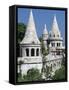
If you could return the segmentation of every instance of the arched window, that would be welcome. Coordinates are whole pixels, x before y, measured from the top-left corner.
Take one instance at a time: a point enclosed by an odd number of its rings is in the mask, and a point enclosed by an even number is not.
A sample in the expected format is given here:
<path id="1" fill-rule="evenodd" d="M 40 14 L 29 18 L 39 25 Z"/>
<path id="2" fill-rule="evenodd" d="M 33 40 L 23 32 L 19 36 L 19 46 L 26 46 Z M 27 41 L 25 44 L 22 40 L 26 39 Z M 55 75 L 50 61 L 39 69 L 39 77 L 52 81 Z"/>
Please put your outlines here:
<path id="1" fill-rule="evenodd" d="M 36 56 L 39 56 L 39 49 L 36 49 Z"/>
<path id="2" fill-rule="evenodd" d="M 26 56 L 29 56 L 29 49 L 27 47 L 26 52 Z"/>
<path id="3" fill-rule="evenodd" d="M 60 47 L 60 42 L 59 45 Z"/>
<path id="4" fill-rule="evenodd" d="M 57 43 L 57 46 L 60 46 L 60 43 Z"/>
<path id="5" fill-rule="evenodd" d="M 58 47 L 58 42 L 57 45 Z"/>
<path id="6" fill-rule="evenodd" d="M 31 52 L 31 56 L 34 56 L 34 49 L 32 47 Z"/>
<path id="7" fill-rule="evenodd" d="M 58 35 L 57 35 L 58 37 L 60 36 Z"/>
<path id="8" fill-rule="evenodd" d="M 55 34 L 52 36 L 55 37 Z"/>
<path id="9" fill-rule="evenodd" d="M 55 47 L 55 43 L 51 43 L 52 47 Z"/>

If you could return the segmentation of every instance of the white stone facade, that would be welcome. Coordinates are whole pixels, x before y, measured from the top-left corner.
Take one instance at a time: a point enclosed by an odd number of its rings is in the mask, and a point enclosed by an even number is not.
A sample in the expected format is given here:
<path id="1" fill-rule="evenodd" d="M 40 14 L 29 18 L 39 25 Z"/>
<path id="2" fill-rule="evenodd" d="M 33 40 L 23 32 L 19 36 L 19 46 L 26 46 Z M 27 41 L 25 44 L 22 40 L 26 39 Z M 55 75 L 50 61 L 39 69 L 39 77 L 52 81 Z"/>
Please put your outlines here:
<path id="1" fill-rule="evenodd" d="M 61 68 L 62 60 L 62 55 L 56 55 L 48 54 L 46 57 L 46 65 L 45 66 L 47 66 L 51 68 L 51 72 L 54 74 L 56 70 L 59 70 L 57 69 Z M 47 67 L 45 67 L 45 68 L 46 68 Z"/>
<path id="2" fill-rule="evenodd" d="M 22 75 L 26 75 L 28 70 L 33 68 L 38 69 L 41 74 L 42 64 L 42 58 L 40 57 L 31 57 L 27 58 L 29 57 L 23 57 L 25 58 L 20 58 L 17 60 L 21 60 L 25 62 L 21 65 L 21 67 Z M 21 70 L 18 70 L 18 74 L 19 72 Z M 19 67 L 19 66 L 18 65 L 18 67 Z"/>

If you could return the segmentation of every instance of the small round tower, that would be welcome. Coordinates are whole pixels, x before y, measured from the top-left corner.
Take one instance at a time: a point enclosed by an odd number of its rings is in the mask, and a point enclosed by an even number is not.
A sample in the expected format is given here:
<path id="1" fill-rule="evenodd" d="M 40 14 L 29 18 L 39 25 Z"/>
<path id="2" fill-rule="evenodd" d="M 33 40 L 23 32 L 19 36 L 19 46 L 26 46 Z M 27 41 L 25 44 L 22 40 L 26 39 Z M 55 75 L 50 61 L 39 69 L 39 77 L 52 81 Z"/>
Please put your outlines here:
<path id="1" fill-rule="evenodd" d="M 48 43 L 47 44 L 48 38 L 48 33 L 47 28 L 45 23 L 43 33 L 43 43 L 46 49 L 47 49 Z"/>
<path id="2" fill-rule="evenodd" d="M 52 53 L 53 51 L 56 55 L 56 52 L 57 54 L 56 49 L 60 47 L 61 49 L 63 45 L 62 46 L 63 42 L 63 39 L 62 39 L 60 31 L 58 25 L 56 17 L 56 16 L 55 14 L 53 21 L 52 28 L 49 34 L 49 38 L 51 46 Z"/>

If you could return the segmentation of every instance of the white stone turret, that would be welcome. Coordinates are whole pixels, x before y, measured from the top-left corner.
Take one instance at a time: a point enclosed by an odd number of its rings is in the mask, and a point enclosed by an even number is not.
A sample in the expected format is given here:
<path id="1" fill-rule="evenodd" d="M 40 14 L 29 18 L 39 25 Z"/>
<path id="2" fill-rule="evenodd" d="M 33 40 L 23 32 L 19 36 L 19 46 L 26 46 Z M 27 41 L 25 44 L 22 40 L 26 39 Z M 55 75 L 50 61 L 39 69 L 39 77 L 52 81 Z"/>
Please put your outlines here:
<path id="1" fill-rule="evenodd" d="M 32 11 L 31 9 L 29 19 L 26 30 L 25 36 L 21 43 L 19 44 L 25 44 L 29 43 L 30 44 L 31 43 L 40 44 L 40 42 L 37 36 L 36 31 L 35 24 Z"/>
<path id="2" fill-rule="evenodd" d="M 50 51 L 54 52 L 56 55 L 56 48 L 62 47 L 62 42 L 63 40 L 61 36 L 60 29 L 59 29 L 56 17 L 56 15 L 55 15 L 53 20 L 52 27 L 52 28 L 49 34 L 49 38 L 51 46 L 51 50 Z"/>
<path id="3" fill-rule="evenodd" d="M 45 23 L 43 33 L 43 42 L 46 49 L 47 49 L 47 43 L 48 37 L 48 33 L 47 28 Z"/>
<path id="4" fill-rule="evenodd" d="M 42 63 L 41 50 L 41 45 L 36 33 L 35 23 L 34 20 L 32 11 L 31 9 L 29 19 L 26 30 L 24 38 L 20 43 L 20 54 L 21 58 L 18 59 L 18 63 L 21 59 L 22 60 L 24 64 L 23 64 L 21 68 L 22 72 L 22 75 L 27 74 L 27 72 L 29 69 L 36 68 L 41 72 L 42 67 Z"/>
<path id="5" fill-rule="evenodd" d="M 51 30 L 49 34 L 50 37 L 48 38 L 53 39 L 61 39 L 62 40 L 60 31 L 58 25 L 56 17 L 56 15 L 54 15 L 54 17 Z"/>

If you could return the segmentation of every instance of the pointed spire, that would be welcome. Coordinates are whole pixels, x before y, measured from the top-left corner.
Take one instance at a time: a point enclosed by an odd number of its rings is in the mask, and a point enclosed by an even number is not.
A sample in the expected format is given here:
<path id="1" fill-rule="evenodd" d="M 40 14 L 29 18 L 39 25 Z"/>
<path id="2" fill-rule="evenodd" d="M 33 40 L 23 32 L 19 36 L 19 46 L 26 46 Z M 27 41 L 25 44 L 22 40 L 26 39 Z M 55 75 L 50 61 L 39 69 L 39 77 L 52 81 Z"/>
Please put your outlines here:
<path id="1" fill-rule="evenodd" d="M 54 22 L 56 22 L 57 24 L 56 15 L 54 15 L 54 16 Z"/>
<path id="2" fill-rule="evenodd" d="M 32 8 L 30 11 L 29 19 L 26 30 L 25 36 L 21 43 L 21 44 L 26 43 L 33 43 L 33 42 L 37 44 L 40 44 L 40 42 L 37 36 L 35 25 L 34 18 L 33 17 Z"/>
<path id="3" fill-rule="evenodd" d="M 30 11 L 29 19 L 27 27 L 27 30 L 35 30 L 35 25 L 33 16 L 32 9 Z"/>
<path id="4" fill-rule="evenodd" d="M 56 16 L 55 14 L 54 17 L 52 26 L 52 30 L 54 34 L 58 34 L 56 33 L 60 34 L 60 33 L 57 21 Z"/>
<path id="5" fill-rule="evenodd" d="M 43 34 L 48 34 L 47 27 L 45 23 L 44 28 Z"/>

